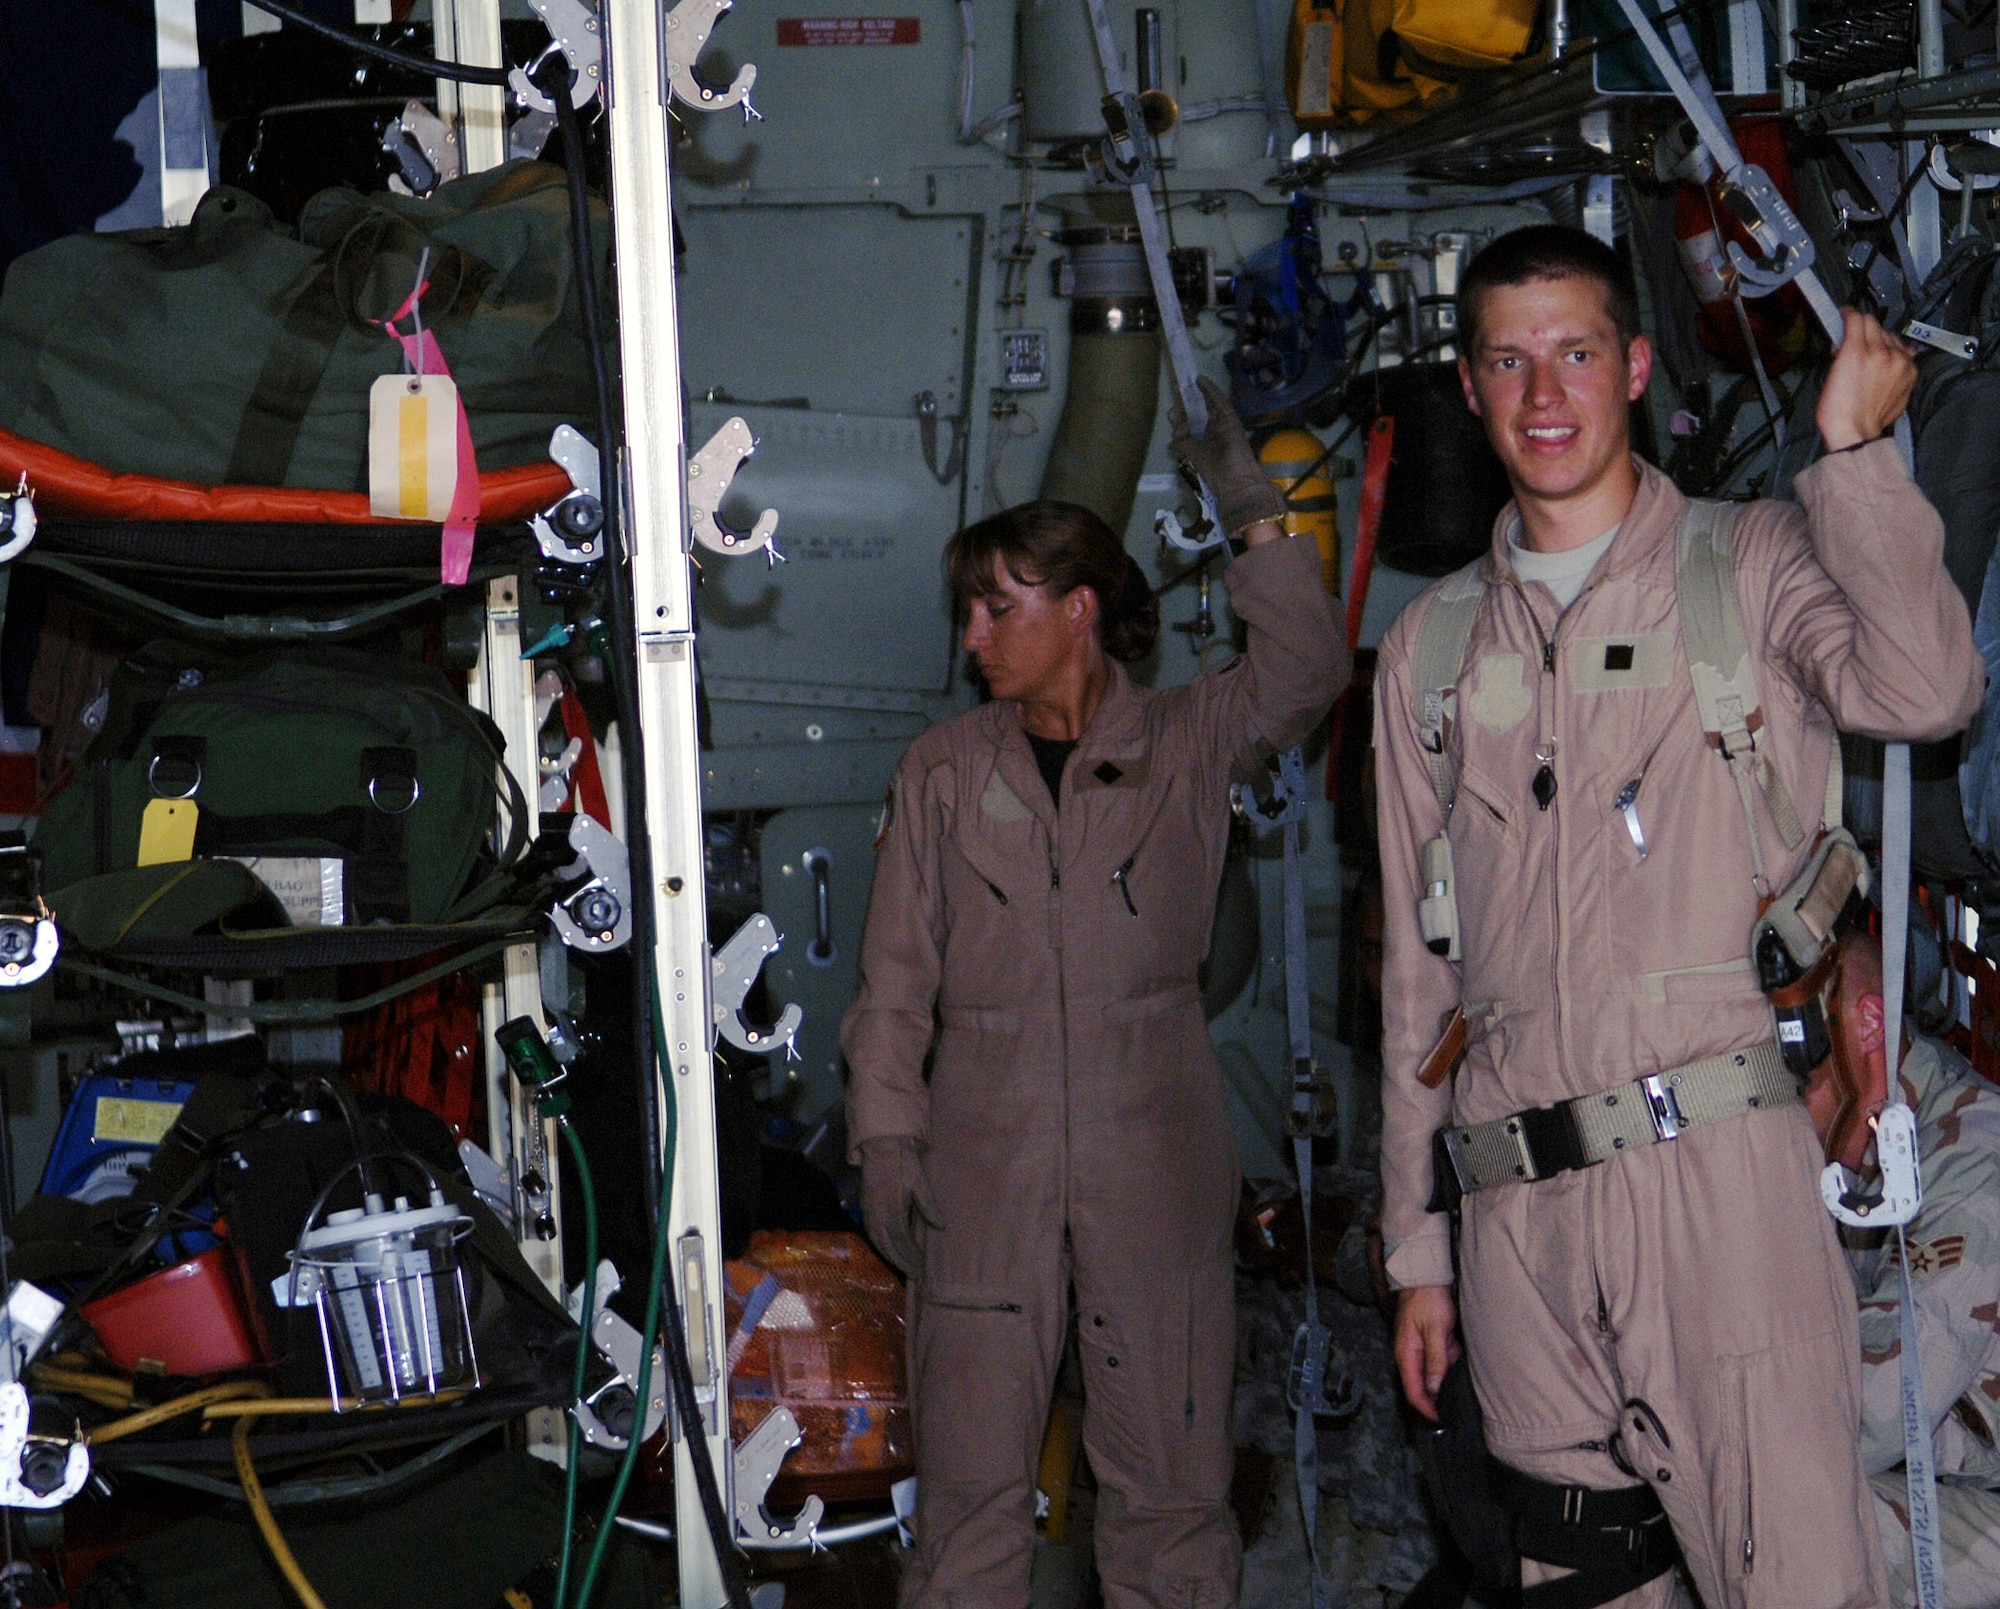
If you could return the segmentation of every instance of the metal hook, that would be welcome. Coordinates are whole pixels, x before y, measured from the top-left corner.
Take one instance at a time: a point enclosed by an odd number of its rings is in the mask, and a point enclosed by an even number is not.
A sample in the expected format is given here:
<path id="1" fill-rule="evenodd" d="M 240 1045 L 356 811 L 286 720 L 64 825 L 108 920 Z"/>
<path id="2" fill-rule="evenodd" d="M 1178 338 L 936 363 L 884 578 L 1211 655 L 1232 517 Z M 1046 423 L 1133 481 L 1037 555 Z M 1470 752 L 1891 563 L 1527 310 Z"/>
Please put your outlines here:
<path id="1" fill-rule="evenodd" d="M 720 17 L 732 8 L 733 0 L 683 0 L 664 18 L 665 46 L 669 84 L 674 98 L 697 110 L 716 111 L 741 104 L 745 109 L 746 121 L 762 116 L 749 105 L 749 95 L 758 75 L 755 65 L 741 66 L 727 90 L 714 90 L 703 84 L 694 71 L 696 62 Z"/>
<path id="2" fill-rule="evenodd" d="M 719 507 L 743 461 L 755 451 L 756 442 L 746 421 L 737 415 L 727 419 L 710 440 L 689 459 L 687 469 L 689 521 L 694 540 L 713 551 L 729 555 L 743 555 L 768 547 L 781 518 L 776 510 L 763 509 L 748 532 L 737 532 L 723 525 L 718 517 Z M 770 562 L 783 562 L 782 554 Z"/>
<path id="3" fill-rule="evenodd" d="M 773 1026 L 764 1029 L 751 1024 L 742 1015 L 742 1007 L 766 959 L 780 948 L 783 941 L 768 916 L 759 911 L 750 918 L 713 956 L 711 964 L 713 1009 L 715 1028 L 727 1042 L 751 1054 L 767 1055 L 781 1048 L 791 1054 L 803 1014 L 797 1003 L 786 1005 Z"/>

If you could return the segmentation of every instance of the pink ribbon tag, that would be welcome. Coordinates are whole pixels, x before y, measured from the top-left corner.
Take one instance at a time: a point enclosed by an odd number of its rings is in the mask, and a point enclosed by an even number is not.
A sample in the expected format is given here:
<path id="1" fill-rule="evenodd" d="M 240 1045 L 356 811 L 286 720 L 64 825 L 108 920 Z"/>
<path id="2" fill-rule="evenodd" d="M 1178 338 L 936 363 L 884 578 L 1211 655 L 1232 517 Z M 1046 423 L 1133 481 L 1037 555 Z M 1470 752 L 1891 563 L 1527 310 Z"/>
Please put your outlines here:
<path id="1" fill-rule="evenodd" d="M 468 579 L 481 500 L 479 476 L 469 424 L 461 391 L 456 408 L 457 470 L 452 500 L 443 529 L 440 558 L 441 580 L 448 585 L 463 585 Z M 425 285 L 420 285 L 384 327 L 399 342 L 415 373 L 452 377 L 434 333 L 418 324 L 416 333 L 405 335 L 394 326 L 416 311 Z"/>

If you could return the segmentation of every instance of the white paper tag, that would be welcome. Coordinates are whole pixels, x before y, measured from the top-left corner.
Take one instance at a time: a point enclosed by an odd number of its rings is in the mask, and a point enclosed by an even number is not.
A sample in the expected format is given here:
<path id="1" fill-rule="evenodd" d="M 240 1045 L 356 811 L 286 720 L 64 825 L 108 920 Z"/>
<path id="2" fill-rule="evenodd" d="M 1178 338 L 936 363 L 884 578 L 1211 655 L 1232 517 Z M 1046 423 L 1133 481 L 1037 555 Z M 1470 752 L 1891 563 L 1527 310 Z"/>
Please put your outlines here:
<path id="1" fill-rule="evenodd" d="M 295 927 L 330 927 L 344 924 L 344 863 L 336 858 L 267 856 L 263 857 L 232 857 L 252 871 L 274 893 Z"/>
<path id="2" fill-rule="evenodd" d="M 1330 21 L 1308 23 L 1304 28 L 1296 94 L 1296 110 L 1299 117 L 1331 115 L 1333 33 L 1334 24 Z"/>
<path id="3" fill-rule="evenodd" d="M 383 375 L 372 384 L 370 396 L 369 459 L 370 509 L 376 517 L 444 522 L 450 513 L 459 466 L 457 435 L 458 402 L 455 384 L 447 375 Z"/>

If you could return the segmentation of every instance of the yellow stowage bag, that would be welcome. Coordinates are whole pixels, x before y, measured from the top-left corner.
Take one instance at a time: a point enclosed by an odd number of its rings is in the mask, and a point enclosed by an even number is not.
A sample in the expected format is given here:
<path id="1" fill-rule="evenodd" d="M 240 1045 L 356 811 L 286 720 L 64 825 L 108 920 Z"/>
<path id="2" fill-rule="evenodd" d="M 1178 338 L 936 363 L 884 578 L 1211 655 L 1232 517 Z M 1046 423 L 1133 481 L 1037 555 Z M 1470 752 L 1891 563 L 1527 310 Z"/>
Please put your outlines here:
<path id="1" fill-rule="evenodd" d="M 1413 73 L 1403 62 L 1391 25 L 1402 0 L 1346 0 L 1344 15 L 1345 50 L 1342 102 L 1352 121 L 1363 124 L 1381 113 L 1414 107 L 1444 87 L 1441 79 Z M 1439 6 L 1447 6 L 1450 0 L 1438 0 Z"/>
<path id="2" fill-rule="evenodd" d="M 1389 22 L 1411 67 L 1447 78 L 1506 65 L 1525 55 L 1541 10 L 1541 0 L 1392 0 L 1393 14 Z"/>

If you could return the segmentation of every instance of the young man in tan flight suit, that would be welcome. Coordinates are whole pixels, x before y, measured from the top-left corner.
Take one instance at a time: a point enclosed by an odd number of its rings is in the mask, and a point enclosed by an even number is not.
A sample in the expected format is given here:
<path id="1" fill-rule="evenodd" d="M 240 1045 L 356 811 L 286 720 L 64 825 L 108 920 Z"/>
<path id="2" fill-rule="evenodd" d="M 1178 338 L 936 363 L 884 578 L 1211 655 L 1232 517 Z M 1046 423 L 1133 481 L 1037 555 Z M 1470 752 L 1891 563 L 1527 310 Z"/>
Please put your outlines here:
<path id="1" fill-rule="evenodd" d="M 1876 1609 L 1886 1594 L 1870 1496 L 1855 1451 L 1860 1399 L 1855 1304 L 1835 1233 L 1816 1191 L 1820 1146 L 1774 1044 L 1774 1020 L 1747 952 L 1761 897 L 1791 882 L 1807 858 L 1840 727 L 1888 739 L 1935 739 L 1961 729 L 1978 707 L 1982 676 L 1962 601 L 1941 567 L 1942 529 L 1888 439 L 1915 382 L 1910 356 L 1873 320 L 1852 312 L 1816 412 L 1828 455 L 1796 482 L 1802 507 L 1766 501 L 1743 508 L 1734 533 L 1735 590 L 1763 719 L 1741 773 L 1710 741 L 1698 713 L 1677 599 L 1677 535 L 1687 501 L 1663 475 L 1630 455 L 1627 414 L 1651 373 L 1628 270 L 1610 249 L 1575 231 L 1544 227 L 1502 237 L 1470 265 L 1459 296 L 1462 380 L 1516 491 L 1478 571 L 1439 583 L 1407 609 L 1380 646 L 1375 730 L 1385 899 L 1384 1228 L 1389 1276 L 1400 1292 L 1395 1345 L 1406 1395 L 1432 1416 L 1460 1321 L 1491 1451 L 1561 1511 L 1658 1498 L 1709 1609 Z M 1412 662 L 1425 613 L 1455 584 L 1479 598 L 1456 687 L 1414 688 Z M 1448 1218 L 1432 1210 L 1434 1140 L 1450 1125 L 1454 1143 L 1519 1159 L 1465 1184 L 1457 1302 Z M 1442 833 L 1452 847 L 1461 961 L 1431 951 L 1418 926 L 1422 846 Z M 1455 1080 L 1419 1077 L 1449 1018 L 1463 1008 L 1467 1049 Z M 1672 1576 L 1661 1572 L 1614 1601 L 1650 1609 L 1671 1602 Z M 1455 805 L 1422 742 L 1441 709 Z M 1590 1158 L 1578 1136 L 1615 1119 L 1622 1137 Z M 1529 1560 L 1529 1584 L 1563 1572 Z"/>

